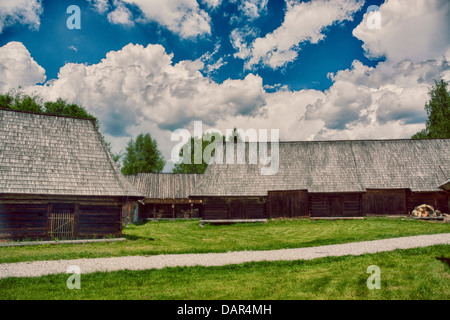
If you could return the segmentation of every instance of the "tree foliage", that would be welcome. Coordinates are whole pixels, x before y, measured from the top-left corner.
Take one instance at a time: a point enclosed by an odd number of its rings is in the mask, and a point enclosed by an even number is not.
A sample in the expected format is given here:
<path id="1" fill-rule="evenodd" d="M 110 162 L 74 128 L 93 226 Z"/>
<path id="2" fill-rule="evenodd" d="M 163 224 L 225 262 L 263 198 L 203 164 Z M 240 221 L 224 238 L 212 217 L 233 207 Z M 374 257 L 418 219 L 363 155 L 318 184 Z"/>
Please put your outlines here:
<path id="1" fill-rule="evenodd" d="M 24 111 L 40 113 L 46 113 L 42 105 L 42 99 L 38 96 L 32 96 L 24 94 L 21 90 L 12 90 L 4 94 L 0 94 L 0 108 L 4 108 L 8 109 Z"/>
<path id="2" fill-rule="evenodd" d="M 435 83 L 429 91 L 430 100 L 425 104 L 425 110 L 427 111 L 428 119 L 426 123 L 426 128 L 412 136 L 412 139 L 422 139 L 445 138 L 450 138 L 450 93 L 447 89 L 448 84 L 443 80 L 435 81 Z"/>
<path id="3" fill-rule="evenodd" d="M 158 149 L 157 141 L 153 139 L 149 133 L 145 134 L 140 133 L 136 138 L 136 140 L 131 139 L 128 143 L 123 159 L 122 174 L 129 175 L 140 173 L 159 173 L 164 169 L 165 161 L 161 153 Z"/>
<path id="4" fill-rule="evenodd" d="M 45 113 L 50 114 L 54 114 L 81 118 L 97 120 L 95 117 L 90 114 L 83 108 L 74 103 L 70 104 L 60 98 L 59 98 L 54 102 L 45 102 L 44 107 Z"/>
<path id="5" fill-rule="evenodd" d="M 48 101 L 44 103 L 42 98 L 38 96 L 31 96 L 26 94 L 20 90 L 12 90 L 6 93 L 0 95 L 0 108 L 10 109 L 14 110 L 56 115 L 75 117 L 87 119 L 98 120 L 94 116 L 88 113 L 83 107 L 73 103 L 68 103 L 59 97 L 56 101 Z"/>

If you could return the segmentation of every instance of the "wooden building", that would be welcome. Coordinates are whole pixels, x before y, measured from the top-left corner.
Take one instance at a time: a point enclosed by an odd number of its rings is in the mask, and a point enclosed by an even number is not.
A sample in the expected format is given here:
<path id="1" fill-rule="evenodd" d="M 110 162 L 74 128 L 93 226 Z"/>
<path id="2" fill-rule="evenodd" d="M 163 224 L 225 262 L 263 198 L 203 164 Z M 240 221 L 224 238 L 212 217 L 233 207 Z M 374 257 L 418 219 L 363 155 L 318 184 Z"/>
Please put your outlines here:
<path id="1" fill-rule="evenodd" d="M 137 173 L 139 174 L 126 176 L 129 182 L 146 197 L 144 200 L 130 204 L 125 214 L 128 218 L 128 222 L 135 222 L 139 220 L 169 218 L 198 218 L 201 214 L 201 200 L 188 199 L 201 175 L 199 174 L 183 174 L 161 173 Z"/>
<path id="2" fill-rule="evenodd" d="M 51 238 L 78 238 L 101 237 L 108 235 L 121 236 L 122 223 L 121 218 L 121 207 L 128 201 L 135 201 L 144 197 L 123 176 L 112 159 L 103 142 L 94 121 L 90 120 L 0 109 L 0 238 L 14 239 Z"/>
<path id="3" fill-rule="evenodd" d="M 443 212 L 449 212 L 449 194 L 439 187 L 450 172 L 450 139 L 435 139 L 431 140 L 377 140 L 341 141 L 279 142 L 279 167 L 276 175 L 261 175 L 261 164 L 213 164 L 209 166 L 195 189 L 191 194 L 191 199 L 199 199 L 203 201 L 203 214 L 205 219 L 300 217 L 356 217 L 384 215 L 408 215 L 418 204 L 429 204 Z"/>

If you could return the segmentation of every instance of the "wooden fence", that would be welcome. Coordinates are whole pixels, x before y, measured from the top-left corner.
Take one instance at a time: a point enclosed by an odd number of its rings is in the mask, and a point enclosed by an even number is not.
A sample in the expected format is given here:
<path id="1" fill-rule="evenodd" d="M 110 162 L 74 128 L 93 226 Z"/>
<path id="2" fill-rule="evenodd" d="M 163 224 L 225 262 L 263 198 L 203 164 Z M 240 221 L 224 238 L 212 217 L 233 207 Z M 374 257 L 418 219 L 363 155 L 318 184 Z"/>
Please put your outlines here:
<path id="1" fill-rule="evenodd" d="M 73 238 L 74 232 L 74 214 L 70 212 L 60 212 L 58 213 L 52 212 L 50 216 L 50 238 Z"/>

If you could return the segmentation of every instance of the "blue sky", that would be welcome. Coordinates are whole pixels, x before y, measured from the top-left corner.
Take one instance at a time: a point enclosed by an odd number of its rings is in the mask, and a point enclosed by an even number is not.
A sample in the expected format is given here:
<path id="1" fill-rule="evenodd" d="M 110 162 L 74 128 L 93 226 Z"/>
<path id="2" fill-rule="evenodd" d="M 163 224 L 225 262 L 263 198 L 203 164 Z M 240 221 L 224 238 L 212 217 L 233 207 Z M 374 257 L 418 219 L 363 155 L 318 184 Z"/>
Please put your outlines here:
<path id="1" fill-rule="evenodd" d="M 282 140 L 384 139 L 389 138 L 407 138 L 424 127 L 426 94 L 436 78 L 450 81 L 449 61 L 450 55 L 450 2 L 445 0 L 333 0 L 145 0 L 19 0 L 0 2 L 0 91 L 4 92 L 21 86 L 27 93 L 38 94 L 45 100 L 54 100 L 58 97 L 80 104 L 100 119 L 101 130 L 116 152 L 122 151 L 128 140 L 140 133 L 150 132 L 157 140 L 167 159 L 174 144 L 170 139 L 172 131 L 180 127 L 192 130 L 193 121 L 202 120 L 205 128 L 279 129 Z M 80 7 L 81 29 L 68 29 L 66 23 L 71 14 L 66 12 L 70 4 Z M 372 5 L 377 11 L 367 12 Z"/>
<path id="2" fill-rule="evenodd" d="M 94 10 L 93 3 L 83 0 L 62 1 L 58 0 L 44 0 L 39 30 L 30 30 L 29 26 L 18 24 L 7 29 L 0 37 L 0 46 L 12 41 L 20 41 L 27 47 L 35 61 L 46 70 L 47 80 L 56 78 L 60 68 L 69 62 L 95 64 L 105 57 L 107 52 L 119 50 L 129 43 L 146 45 L 151 44 L 162 44 L 168 52 L 173 53 L 173 62 L 199 59 L 204 53 L 214 51 L 216 45 L 220 43 L 220 48 L 213 58 L 225 57 L 227 65 L 210 74 L 211 79 L 219 83 L 227 79 L 243 79 L 247 74 L 255 72 L 263 78 L 264 85 L 287 85 L 291 90 L 310 89 L 326 90 L 333 84 L 326 74 L 351 67 L 352 62 L 355 58 L 369 66 L 375 66 L 381 59 L 366 59 L 360 40 L 352 36 L 352 31 L 360 22 L 369 5 L 380 5 L 385 1 L 368 1 L 354 16 L 354 20 L 328 27 L 325 33 L 326 38 L 318 43 L 301 45 L 301 57 L 283 67 L 276 70 L 262 66 L 254 66 L 253 70 L 244 70 L 244 60 L 233 57 L 234 49 L 230 40 L 230 34 L 234 29 L 249 26 L 263 36 L 277 28 L 282 24 L 286 7 L 285 0 L 270 0 L 259 18 L 250 21 L 244 18 L 237 20 L 243 14 L 238 10 L 240 3 L 223 1 L 220 7 L 210 12 L 211 22 L 211 34 L 184 39 L 156 22 L 138 23 L 132 26 L 110 23 L 105 15 Z M 77 5 L 81 10 L 81 29 L 67 29 L 66 22 L 71 15 L 65 12 L 69 5 Z M 142 13 L 138 6 L 129 4 L 128 8 L 137 16 Z M 201 2 L 198 7 L 208 10 L 207 5 Z M 236 19 L 231 22 L 232 16 Z"/>

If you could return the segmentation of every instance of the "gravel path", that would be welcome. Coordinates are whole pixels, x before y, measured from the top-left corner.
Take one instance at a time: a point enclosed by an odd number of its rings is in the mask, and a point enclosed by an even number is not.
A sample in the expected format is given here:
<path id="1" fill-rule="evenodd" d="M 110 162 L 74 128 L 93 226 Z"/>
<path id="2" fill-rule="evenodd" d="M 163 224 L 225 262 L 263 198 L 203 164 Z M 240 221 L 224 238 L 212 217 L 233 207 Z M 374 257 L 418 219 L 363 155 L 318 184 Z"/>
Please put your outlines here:
<path id="1" fill-rule="evenodd" d="M 34 277 L 51 274 L 66 273 L 69 266 L 77 266 L 81 269 L 81 273 L 88 273 L 100 271 L 159 269 L 166 267 L 185 266 L 219 266 L 257 261 L 300 260 L 309 260 L 322 257 L 331 256 L 357 255 L 402 249 L 406 249 L 418 247 L 423 247 L 440 244 L 450 244 L 450 233 L 442 234 L 415 236 L 360 242 L 304 248 L 260 251 L 242 251 L 223 253 L 181 254 L 146 256 L 133 256 L 106 258 L 43 261 L 10 263 L 0 264 L 0 278 L 13 277 Z"/>

